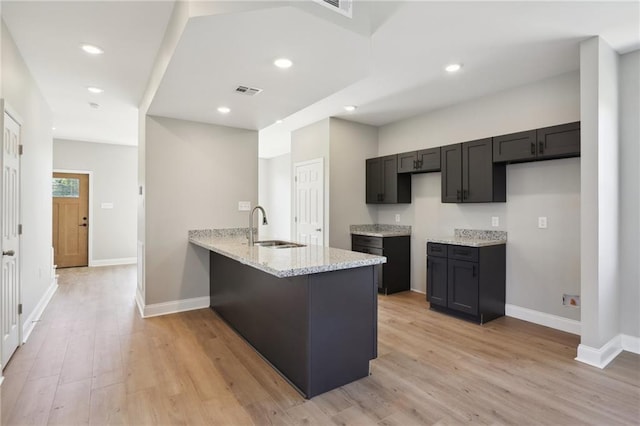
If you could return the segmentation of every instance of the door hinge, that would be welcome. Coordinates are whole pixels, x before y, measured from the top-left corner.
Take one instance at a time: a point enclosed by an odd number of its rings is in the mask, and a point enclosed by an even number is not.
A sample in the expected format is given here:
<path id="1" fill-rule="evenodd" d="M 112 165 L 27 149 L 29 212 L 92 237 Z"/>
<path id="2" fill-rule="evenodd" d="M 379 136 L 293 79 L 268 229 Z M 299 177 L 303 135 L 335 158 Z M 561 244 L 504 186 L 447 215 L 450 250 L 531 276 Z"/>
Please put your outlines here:
<path id="1" fill-rule="evenodd" d="M 294 177 L 294 178 L 295 183 L 296 182 L 298 181 L 297 176 Z"/>
<path id="2" fill-rule="evenodd" d="M 19 146 L 19 155 L 23 155 L 23 146 L 21 143 Z"/>
<path id="3" fill-rule="evenodd" d="M 22 303 L 18 304 L 18 314 L 21 315 L 22 313 L 23 307 L 22 309 L 23 305 L 21 304 Z"/>
<path id="4" fill-rule="evenodd" d="M 23 230 L 23 226 L 24 225 L 20 224 L 18 226 L 18 235 L 22 235 Z"/>
<path id="5" fill-rule="evenodd" d="M 298 219 L 297 221 L 297 216 L 294 217 L 294 222 L 297 223 Z"/>

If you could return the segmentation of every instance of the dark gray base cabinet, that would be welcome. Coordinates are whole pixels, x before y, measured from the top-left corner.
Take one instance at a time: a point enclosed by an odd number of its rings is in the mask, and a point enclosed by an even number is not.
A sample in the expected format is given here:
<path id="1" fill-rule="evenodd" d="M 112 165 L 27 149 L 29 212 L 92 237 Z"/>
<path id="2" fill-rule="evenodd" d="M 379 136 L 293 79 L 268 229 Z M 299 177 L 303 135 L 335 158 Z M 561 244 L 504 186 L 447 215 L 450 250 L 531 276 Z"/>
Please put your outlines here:
<path id="1" fill-rule="evenodd" d="M 352 251 L 383 256 L 387 257 L 387 263 L 383 264 L 377 266 L 378 291 L 385 294 L 390 294 L 410 290 L 410 236 L 380 237 L 365 236 L 352 234 Z"/>
<path id="2" fill-rule="evenodd" d="M 377 293 L 374 283 L 375 268 L 371 266 L 284 278 L 279 278 L 216 253 L 210 252 L 210 307 L 307 398 L 315 396 L 369 375 L 369 361 L 377 357 Z"/>
<path id="3" fill-rule="evenodd" d="M 472 247 L 433 243 L 427 243 L 427 299 L 430 303 L 430 308 L 473 321 L 481 324 L 504 315 L 505 301 L 506 250 L 506 244 L 482 247 Z"/>

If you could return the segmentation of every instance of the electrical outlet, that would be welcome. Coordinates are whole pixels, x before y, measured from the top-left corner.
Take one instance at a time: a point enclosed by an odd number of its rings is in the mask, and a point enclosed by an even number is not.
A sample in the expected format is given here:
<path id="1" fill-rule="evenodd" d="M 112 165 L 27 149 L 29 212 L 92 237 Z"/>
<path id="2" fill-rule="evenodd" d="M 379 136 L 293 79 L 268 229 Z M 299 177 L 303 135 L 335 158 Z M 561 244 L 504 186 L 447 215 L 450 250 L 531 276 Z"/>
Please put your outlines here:
<path id="1" fill-rule="evenodd" d="M 494 215 L 491 219 L 491 223 L 492 227 L 499 227 L 499 217 L 495 216 Z"/>
<path id="2" fill-rule="evenodd" d="M 241 211 L 250 211 L 251 209 L 251 202 L 249 201 L 239 201 L 238 204 L 238 210 Z"/>
<path id="3" fill-rule="evenodd" d="M 546 229 L 547 227 L 547 217 L 538 217 L 538 228 L 542 229 Z"/>
<path id="4" fill-rule="evenodd" d="M 578 295 L 573 295 L 563 294 L 562 301 L 563 306 L 579 307 L 580 305 L 580 296 Z"/>
<path id="5" fill-rule="evenodd" d="M 395 222 L 398 223 L 400 222 L 400 214 L 395 214 Z"/>

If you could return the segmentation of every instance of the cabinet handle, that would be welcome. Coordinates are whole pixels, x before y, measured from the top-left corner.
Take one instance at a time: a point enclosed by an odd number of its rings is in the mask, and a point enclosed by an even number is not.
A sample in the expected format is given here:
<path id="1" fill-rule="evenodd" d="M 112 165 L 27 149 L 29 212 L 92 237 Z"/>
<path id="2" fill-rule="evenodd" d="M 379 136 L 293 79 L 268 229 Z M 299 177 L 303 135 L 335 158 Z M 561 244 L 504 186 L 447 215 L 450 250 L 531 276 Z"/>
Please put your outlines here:
<path id="1" fill-rule="evenodd" d="M 413 160 L 413 169 L 417 169 L 418 168 L 417 165 L 417 160 Z"/>
<path id="2" fill-rule="evenodd" d="M 533 141 L 531 144 L 531 154 L 534 155 L 536 154 L 536 149 L 535 144 Z"/>
<path id="3" fill-rule="evenodd" d="M 422 168 L 422 164 L 423 162 L 422 160 L 418 160 L 417 163 L 416 169 L 418 169 Z"/>
<path id="4" fill-rule="evenodd" d="M 544 145 L 543 141 L 539 141 L 539 149 L 538 147 L 539 154 L 543 154 L 544 152 Z"/>
<path id="5" fill-rule="evenodd" d="M 456 200 L 461 201 L 461 190 L 457 190 L 456 193 Z"/>
<path id="6" fill-rule="evenodd" d="M 463 193 L 463 200 L 469 199 L 468 198 L 468 190 L 464 190 Z"/>

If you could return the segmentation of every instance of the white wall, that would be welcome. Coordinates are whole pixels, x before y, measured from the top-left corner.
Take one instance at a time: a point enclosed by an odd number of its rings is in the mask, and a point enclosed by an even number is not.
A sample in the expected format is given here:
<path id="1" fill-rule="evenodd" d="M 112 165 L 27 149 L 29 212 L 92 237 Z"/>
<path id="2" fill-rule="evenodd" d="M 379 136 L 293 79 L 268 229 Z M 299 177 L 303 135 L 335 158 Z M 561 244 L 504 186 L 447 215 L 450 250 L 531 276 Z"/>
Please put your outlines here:
<path id="1" fill-rule="evenodd" d="M 257 220 L 259 227 L 259 235 L 261 239 L 276 239 L 291 240 L 291 154 L 286 154 L 266 159 L 264 158 L 259 158 L 259 204 L 265 208 L 268 218 L 268 225 L 262 225 L 262 220 Z"/>
<path id="2" fill-rule="evenodd" d="M 640 50 L 620 56 L 620 62 L 620 219 L 619 241 L 620 271 L 620 308 L 621 333 L 632 336 L 640 337 L 640 253 L 639 247 L 640 235 L 640 208 L 639 204 L 640 196 L 640 145 L 640 115 Z"/>
<path id="3" fill-rule="evenodd" d="M 426 240 L 428 236 L 452 235 L 454 228 L 495 229 L 508 231 L 506 291 L 506 303 L 575 320 L 580 320 L 580 309 L 562 307 L 562 293 L 576 294 L 580 293 L 580 228 L 580 159 L 573 158 L 512 165 L 507 165 L 507 203 L 441 204 L 440 172 L 412 176 L 412 205 L 378 206 L 378 223 L 394 223 L 395 214 L 401 214 L 401 224 L 413 226 L 411 243 L 412 289 L 426 292 Z M 525 86 L 498 93 L 381 127 L 379 131 L 379 156 L 461 142 L 580 120 L 579 74 L 575 72 L 554 77 Z M 537 229 L 537 216 L 548 216 L 548 229 Z M 491 216 L 498 216 L 500 220 L 499 228 L 491 228 Z"/>
<path id="4" fill-rule="evenodd" d="M 53 143 L 53 169 L 57 169 L 88 171 L 92 172 L 91 179 L 92 203 L 89 220 L 92 241 L 90 265 L 115 264 L 135 260 L 136 254 L 137 166 L 137 147 L 120 145 L 55 139 Z M 113 209 L 101 209 L 101 203 L 113 203 Z"/>
<path id="5" fill-rule="evenodd" d="M 330 118 L 330 211 L 329 222 L 330 236 L 329 245 L 333 247 L 351 250 L 351 242 L 349 226 L 355 224 L 365 224 L 374 223 L 377 215 L 376 208 L 365 203 L 366 195 L 366 159 L 377 156 L 378 138 L 378 128 L 336 118 Z"/>
<path id="6" fill-rule="evenodd" d="M 22 119 L 21 136 L 24 147 L 24 154 L 21 159 L 21 212 L 23 228 L 23 234 L 21 238 L 23 319 L 29 318 L 51 284 L 52 209 L 51 188 L 52 164 L 52 118 L 51 111 L 25 63 L 3 21 L 2 22 L 2 82 L 3 98 Z"/>
<path id="7" fill-rule="evenodd" d="M 258 199 L 258 132 L 246 130 L 159 117 L 148 116 L 146 120 L 146 147 L 144 160 L 146 171 L 145 221 L 146 305 L 209 296 L 209 252 L 188 243 L 187 232 L 191 229 L 247 227 L 247 212 L 238 212 L 238 201 L 247 200 L 254 206 Z"/>

